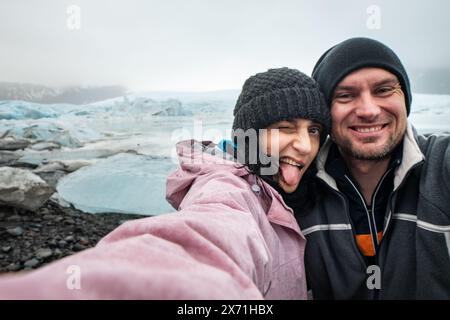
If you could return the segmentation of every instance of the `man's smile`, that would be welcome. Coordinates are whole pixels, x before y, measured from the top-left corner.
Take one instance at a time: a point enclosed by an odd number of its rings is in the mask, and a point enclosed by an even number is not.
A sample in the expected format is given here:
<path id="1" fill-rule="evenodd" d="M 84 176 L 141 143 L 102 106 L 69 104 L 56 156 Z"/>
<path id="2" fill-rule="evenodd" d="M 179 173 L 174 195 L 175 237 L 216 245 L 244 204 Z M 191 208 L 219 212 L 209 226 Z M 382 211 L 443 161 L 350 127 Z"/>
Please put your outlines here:
<path id="1" fill-rule="evenodd" d="M 378 136 L 383 133 L 384 133 L 386 128 L 388 127 L 388 122 L 383 124 L 364 125 L 360 125 L 350 126 L 348 127 L 351 133 L 355 136 L 363 138 L 366 137 Z"/>

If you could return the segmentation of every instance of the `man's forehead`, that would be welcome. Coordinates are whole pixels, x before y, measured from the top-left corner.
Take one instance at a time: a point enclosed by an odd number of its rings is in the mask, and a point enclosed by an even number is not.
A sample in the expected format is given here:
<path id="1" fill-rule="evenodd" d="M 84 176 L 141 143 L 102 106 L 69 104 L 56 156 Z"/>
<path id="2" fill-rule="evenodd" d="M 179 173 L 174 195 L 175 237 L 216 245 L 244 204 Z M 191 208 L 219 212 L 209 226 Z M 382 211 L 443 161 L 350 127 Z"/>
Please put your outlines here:
<path id="1" fill-rule="evenodd" d="M 392 73 L 384 69 L 380 68 L 363 68 L 352 72 L 345 77 L 344 79 L 339 82 L 335 89 L 335 90 L 339 89 L 343 87 L 351 87 L 360 86 L 365 84 L 370 85 L 387 82 L 398 82 L 398 78 Z"/>

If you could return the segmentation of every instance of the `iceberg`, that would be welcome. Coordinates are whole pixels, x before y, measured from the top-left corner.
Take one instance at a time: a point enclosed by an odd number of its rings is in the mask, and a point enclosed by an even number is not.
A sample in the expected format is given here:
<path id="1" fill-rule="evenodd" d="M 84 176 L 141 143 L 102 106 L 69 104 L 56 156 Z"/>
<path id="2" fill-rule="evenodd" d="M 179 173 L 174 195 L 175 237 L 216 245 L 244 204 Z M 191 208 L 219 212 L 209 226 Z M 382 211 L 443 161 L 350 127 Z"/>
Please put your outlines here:
<path id="1" fill-rule="evenodd" d="M 132 154 L 122 153 L 100 161 L 90 166 L 82 168 L 62 178 L 57 185 L 57 192 L 61 199 L 72 204 L 77 209 L 91 213 L 111 212 L 150 215 L 157 215 L 174 211 L 172 207 L 165 200 L 165 184 L 167 175 L 177 166 L 168 159 Z"/>
<path id="2" fill-rule="evenodd" d="M 24 128 L 23 137 L 26 138 L 41 141 L 48 141 L 55 142 L 62 146 L 73 147 L 78 147 L 82 146 L 79 140 L 73 137 L 72 136 L 69 131 L 54 124 L 50 124 L 46 126 L 37 124 Z"/>
<path id="3" fill-rule="evenodd" d="M 60 118 L 50 121 L 47 119 L 42 119 L 30 121 L 11 121 L 0 123 L 0 134 L 2 132 L 19 139 L 23 138 L 31 140 L 36 143 L 39 142 L 52 142 L 65 147 L 81 147 L 84 141 L 90 141 L 102 139 L 104 136 L 93 128 L 86 127 L 85 123 L 79 123 L 75 121 L 68 120 L 66 121 Z"/>
<path id="4" fill-rule="evenodd" d="M 163 101 L 161 104 L 162 110 L 158 112 L 153 114 L 153 115 L 158 116 L 191 116 L 194 114 L 189 110 L 185 109 L 182 105 L 181 102 L 175 99 L 170 99 L 166 101 Z"/>
<path id="5" fill-rule="evenodd" d="M 22 101 L 0 101 L 0 120 L 11 120 L 30 119 L 51 118 L 55 118 L 61 116 L 50 106 L 42 107 L 41 105 L 33 103 Z"/>

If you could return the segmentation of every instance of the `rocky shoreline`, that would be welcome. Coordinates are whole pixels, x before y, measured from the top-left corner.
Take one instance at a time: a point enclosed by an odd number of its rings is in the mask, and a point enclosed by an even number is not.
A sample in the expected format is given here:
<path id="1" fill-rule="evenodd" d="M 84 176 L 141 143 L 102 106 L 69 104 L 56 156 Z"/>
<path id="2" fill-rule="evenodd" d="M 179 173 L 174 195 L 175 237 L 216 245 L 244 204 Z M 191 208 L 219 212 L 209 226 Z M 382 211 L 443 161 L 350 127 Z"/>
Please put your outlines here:
<path id="1" fill-rule="evenodd" d="M 0 274 L 38 268 L 53 261 L 86 249 L 95 246 L 99 240 L 126 220 L 147 217 L 142 215 L 113 213 L 91 214 L 76 209 L 68 203 L 61 202 L 56 191 L 56 186 L 60 178 L 84 166 L 92 164 L 92 161 L 79 160 L 71 161 L 50 161 L 46 160 L 38 164 L 30 164 L 19 160 L 25 151 L 30 148 L 34 150 L 48 150 L 59 149 L 63 146 L 54 141 L 42 141 L 31 135 L 26 135 L 27 139 L 14 137 L 8 130 L 0 136 Z M 68 133 L 62 130 L 57 137 L 65 137 Z"/>
<path id="2" fill-rule="evenodd" d="M 63 207 L 49 199 L 44 205 L 37 210 L 33 211 L 5 206 L 0 206 L 0 273 L 13 272 L 38 268 L 53 261 L 86 249 L 95 246 L 99 240 L 126 220 L 145 218 L 146 216 L 131 214 L 108 213 L 98 214 L 89 214 L 70 207 Z"/>

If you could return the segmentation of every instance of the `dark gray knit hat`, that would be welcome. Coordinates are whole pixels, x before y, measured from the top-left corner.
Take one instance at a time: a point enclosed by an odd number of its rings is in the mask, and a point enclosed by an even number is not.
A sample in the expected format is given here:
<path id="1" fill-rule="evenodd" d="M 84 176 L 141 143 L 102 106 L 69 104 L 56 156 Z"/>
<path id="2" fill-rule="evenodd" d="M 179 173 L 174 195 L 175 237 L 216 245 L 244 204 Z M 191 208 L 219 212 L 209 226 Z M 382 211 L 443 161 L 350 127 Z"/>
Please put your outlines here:
<path id="1" fill-rule="evenodd" d="M 334 90 L 340 81 L 344 79 L 348 74 L 359 69 L 369 67 L 375 67 L 384 69 L 396 75 L 400 83 L 402 89 L 405 95 L 405 102 L 408 116 L 409 115 L 412 98 L 409 79 L 407 74 L 400 60 L 394 51 L 379 41 L 367 38 L 350 38 L 336 45 L 329 49 L 320 57 L 313 70 L 312 76 L 319 84 L 324 94 L 328 104 L 331 106 Z"/>
<path id="2" fill-rule="evenodd" d="M 285 68 L 270 69 L 265 72 L 256 74 L 245 81 L 240 95 L 238 99 L 233 113 L 234 117 L 233 130 L 240 129 L 244 130 L 253 129 L 257 130 L 265 128 L 275 122 L 297 118 L 302 118 L 312 120 L 321 124 L 324 130 L 322 136 L 323 140 L 329 132 L 331 123 L 329 111 L 323 96 L 316 81 L 298 70 Z"/>

